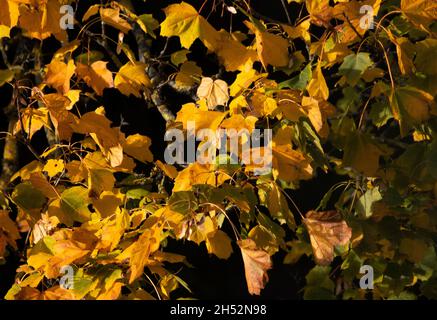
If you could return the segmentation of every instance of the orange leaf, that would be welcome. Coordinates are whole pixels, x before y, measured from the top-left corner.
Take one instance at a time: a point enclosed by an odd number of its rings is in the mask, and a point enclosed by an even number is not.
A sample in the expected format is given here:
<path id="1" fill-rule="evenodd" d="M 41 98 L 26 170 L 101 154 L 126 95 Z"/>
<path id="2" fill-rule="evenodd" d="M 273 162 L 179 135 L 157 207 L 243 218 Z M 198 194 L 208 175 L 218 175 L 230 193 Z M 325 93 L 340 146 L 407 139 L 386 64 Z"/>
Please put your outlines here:
<path id="1" fill-rule="evenodd" d="M 268 275 L 266 271 L 272 268 L 272 264 L 271 259 L 268 253 L 262 250 L 257 248 L 255 243 L 252 239 L 238 240 L 238 244 L 241 250 L 244 264 L 245 268 L 245 275 L 249 293 L 253 295 L 259 295 L 262 288 L 263 289 L 268 280 Z"/>
<path id="2" fill-rule="evenodd" d="M 306 215 L 304 222 L 308 230 L 316 263 L 322 265 L 328 265 L 334 259 L 334 247 L 338 245 L 344 245 L 348 243 L 352 235 L 352 231 L 351 229 L 341 217 L 337 211 L 325 211 L 323 212 L 309 211 Z"/>
<path id="3" fill-rule="evenodd" d="M 98 95 L 102 95 L 105 88 L 110 88 L 114 87 L 113 77 L 111 72 L 106 68 L 107 62 L 100 61 L 96 61 L 89 66 L 79 63 L 76 69 L 76 72 L 79 78 L 84 80 L 87 84 L 89 86 L 94 89 L 94 90 Z"/>

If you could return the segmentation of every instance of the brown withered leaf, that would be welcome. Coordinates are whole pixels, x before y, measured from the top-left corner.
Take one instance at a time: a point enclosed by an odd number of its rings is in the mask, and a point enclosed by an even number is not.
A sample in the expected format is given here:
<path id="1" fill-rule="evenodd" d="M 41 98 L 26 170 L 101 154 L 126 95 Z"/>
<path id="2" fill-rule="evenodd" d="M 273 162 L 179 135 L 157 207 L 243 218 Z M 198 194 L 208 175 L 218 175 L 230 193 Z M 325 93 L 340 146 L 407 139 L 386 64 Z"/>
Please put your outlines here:
<path id="1" fill-rule="evenodd" d="M 306 215 L 304 221 L 309 233 L 315 261 L 318 265 L 327 265 L 332 262 L 334 255 L 334 247 L 338 245 L 344 245 L 348 243 L 352 235 L 352 230 L 341 217 L 337 211 L 332 210 L 330 211 L 324 211 L 320 212 L 314 211 L 309 211 Z"/>
<path id="2" fill-rule="evenodd" d="M 253 295 L 260 295 L 260 292 L 268 281 L 268 277 L 267 270 L 272 269 L 272 263 L 270 257 L 268 253 L 256 247 L 255 242 L 251 239 L 239 240 L 238 244 L 241 250 L 244 264 L 245 268 L 245 275 L 249 293 Z"/>

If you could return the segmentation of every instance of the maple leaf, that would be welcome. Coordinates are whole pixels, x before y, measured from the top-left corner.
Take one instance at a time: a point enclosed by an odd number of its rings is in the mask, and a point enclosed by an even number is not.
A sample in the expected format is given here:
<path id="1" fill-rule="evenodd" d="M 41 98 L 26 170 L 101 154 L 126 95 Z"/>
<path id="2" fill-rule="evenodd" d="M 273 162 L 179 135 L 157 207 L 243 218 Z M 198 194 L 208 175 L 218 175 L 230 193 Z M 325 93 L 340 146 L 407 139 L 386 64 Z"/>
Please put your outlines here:
<path id="1" fill-rule="evenodd" d="M 171 37 L 172 36 L 179 36 L 182 47 L 189 49 L 194 41 L 198 38 L 201 40 L 208 49 L 212 49 L 216 47 L 219 40 L 219 34 L 196 10 L 196 9 L 186 2 L 180 2 L 182 3 L 170 5 L 164 9 L 167 18 L 161 23 L 161 36 Z"/>
<path id="2" fill-rule="evenodd" d="M 255 34 L 256 38 L 256 46 L 259 58 L 264 67 L 267 68 L 267 65 L 270 65 L 278 67 L 282 67 L 288 65 L 289 61 L 288 44 L 287 40 L 279 36 L 266 31 L 261 31 L 253 24 L 247 21 L 245 21 L 246 26 Z"/>
<path id="3" fill-rule="evenodd" d="M 328 265 L 334 259 L 334 247 L 338 245 L 344 245 L 348 243 L 352 235 L 352 230 L 341 218 L 337 211 L 325 211 L 323 212 L 309 211 L 306 215 L 304 222 L 308 230 L 316 263 L 322 265 Z"/>
<path id="4" fill-rule="evenodd" d="M 234 34 L 231 34 L 226 31 L 222 29 L 219 33 L 220 35 L 220 39 L 217 43 L 217 46 L 214 51 L 222 62 L 223 65 L 227 71 L 235 71 L 239 70 L 241 71 L 248 66 L 252 66 L 253 62 L 254 62 L 258 59 L 256 50 L 249 47 L 245 47 L 236 37 Z"/>
<path id="5" fill-rule="evenodd" d="M 242 255 L 245 269 L 245 273 L 248 290 L 249 293 L 253 295 L 260 295 L 261 290 L 263 289 L 265 285 L 268 281 L 268 276 L 267 271 L 272 268 L 272 264 L 271 259 L 268 253 L 260 249 L 258 249 L 255 243 L 252 239 L 246 239 L 244 240 L 240 240 L 237 242 L 240 248 Z"/>

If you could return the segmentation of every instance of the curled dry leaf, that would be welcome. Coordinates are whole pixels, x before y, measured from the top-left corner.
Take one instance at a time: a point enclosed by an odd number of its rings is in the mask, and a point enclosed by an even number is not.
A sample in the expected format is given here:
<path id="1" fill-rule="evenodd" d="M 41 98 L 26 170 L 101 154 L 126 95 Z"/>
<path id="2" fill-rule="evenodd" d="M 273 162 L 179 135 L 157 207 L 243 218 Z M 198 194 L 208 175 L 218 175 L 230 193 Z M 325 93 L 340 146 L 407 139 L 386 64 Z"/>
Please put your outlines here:
<path id="1" fill-rule="evenodd" d="M 306 215 L 304 222 L 307 228 L 309 233 L 314 256 L 316 263 L 320 265 L 328 265 L 334 259 L 334 247 L 338 245 L 344 245 L 348 243 L 352 235 L 352 231 L 351 229 L 341 217 L 337 211 L 325 211 L 323 212 L 309 211 Z"/>
<path id="2" fill-rule="evenodd" d="M 245 275 L 249 293 L 253 295 L 259 295 L 261 290 L 265 285 L 268 281 L 268 277 L 267 270 L 272 269 L 272 263 L 270 257 L 268 253 L 256 247 L 255 243 L 252 239 L 238 240 L 238 244 L 241 250 L 244 264 L 245 268 Z"/>
<path id="3" fill-rule="evenodd" d="M 229 95 L 228 86 L 226 82 L 220 79 L 214 80 L 208 77 L 203 77 L 199 86 L 197 90 L 197 96 L 201 99 L 205 99 L 207 103 L 208 109 L 212 110 L 219 105 L 226 105 L 229 99 Z"/>

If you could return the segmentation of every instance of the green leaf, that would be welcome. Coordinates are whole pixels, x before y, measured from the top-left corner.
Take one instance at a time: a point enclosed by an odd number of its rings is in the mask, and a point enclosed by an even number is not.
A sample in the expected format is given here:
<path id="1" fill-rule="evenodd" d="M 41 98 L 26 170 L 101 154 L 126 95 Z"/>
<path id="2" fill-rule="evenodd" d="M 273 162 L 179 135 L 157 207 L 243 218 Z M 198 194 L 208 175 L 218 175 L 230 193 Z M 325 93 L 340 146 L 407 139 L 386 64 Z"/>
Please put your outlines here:
<path id="1" fill-rule="evenodd" d="M 372 209 L 372 205 L 376 202 L 382 199 L 382 197 L 379 191 L 379 187 L 375 187 L 366 191 L 359 199 L 356 205 L 356 208 L 358 212 L 361 216 L 365 218 L 369 218 L 372 214 L 373 213 Z"/>
<path id="2" fill-rule="evenodd" d="M 422 90 L 409 86 L 403 86 L 405 87 L 396 88 L 390 96 L 390 102 L 394 118 L 399 121 L 402 136 L 405 136 L 414 125 L 420 124 L 429 119 L 431 113 L 436 114 L 436 106 L 432 95 Z"/>
<path id="3" fill-rule="evenodd" d="M 129 189 L 126 193 L 127 198 L 130 199 L 134 199 L 138 200 L 141 199 L 146 196 L 150 193 L 147 189 L 141 188 L 131 188 L 133 189 Z"/>
<path id="4" fill-rule="evenodd" d="M 87 206 L 92 202 L 88 195 L 88 189 L 80 186 L 76 186 L 71 188 L 64 191 L 61 196 L 61 209 L 76 221 L 81 222 L 85 222 L 91 220 L 91 212 Z"/>
<path id="5" fill-rule="evenodd" d="M 358 82 L 364 72 L 368 68 L 373 64 L 372 60 L 370 58 L 369 53 L 361 52 L 357 54 L 352 54 L 345 57 L 343 62 L 339 69 L 339 74 L 345 76 L 347 81 L 350 85 L 355 86 Z"/>
<path id="6" fill-rule="evenodd" d="M 287 88 L 296 89 L 302 90 L 305 89 L 309 81 L 311 80 L 312 76 L 311 64 L 307 64 L 307 66 L 301 71 L 299 75 L 296 76 L 291 79 L 284 81 L 278 84 L 278 88 L 281 89 Z"/>
<path id="7" fill-rule="evenodd" d="M 373 124 L 379 128 L 386 124 L 389 119 L 393 118 L 393 115 L 389 106 L 387 103 L 379 102 L 377 102 L 371 105 L 371 109 L 369 114 L 369 118 L 370 118 Z"/>
<path id="8" fill-rule="evenodd" d="M 159 22 L 154 18 L 152 14 L 145 14 L 138 16 L 139 20 L 137 20 L 137 21 L 144 32 L 148 33 L 150 35 L 155 39 L 157 35 L 153 32 L 159 27 Z"/>
<path id="9" fill-rule="evenodd" d="M 45 196 L 29 182 L 25 182 L 16 186 L 12 194 L 12 200 L 22 209 L 26 211 L 32 211 L 35 209 L 40 209 L 43 207 L 47 200 Z"/>
<path id="10" fill-rule="evenodd" d="M 11 81 L 14 77 L 14 73 L 10 70 L 6 69 L 7 70 L 0 70 L 0 87 L 4 85 L 7 82 Z"/>
<path id="11" fill-rule="evenodd" d="M 335 299 L 334 292 L 334 285 L 333 281 L 329 278 L 330 272 L 330 267 L 316 266 L 307 274 L 306 279 L 307 284 L 306 285 L 304 293 L 304 300 L 330 300 Z"/>

